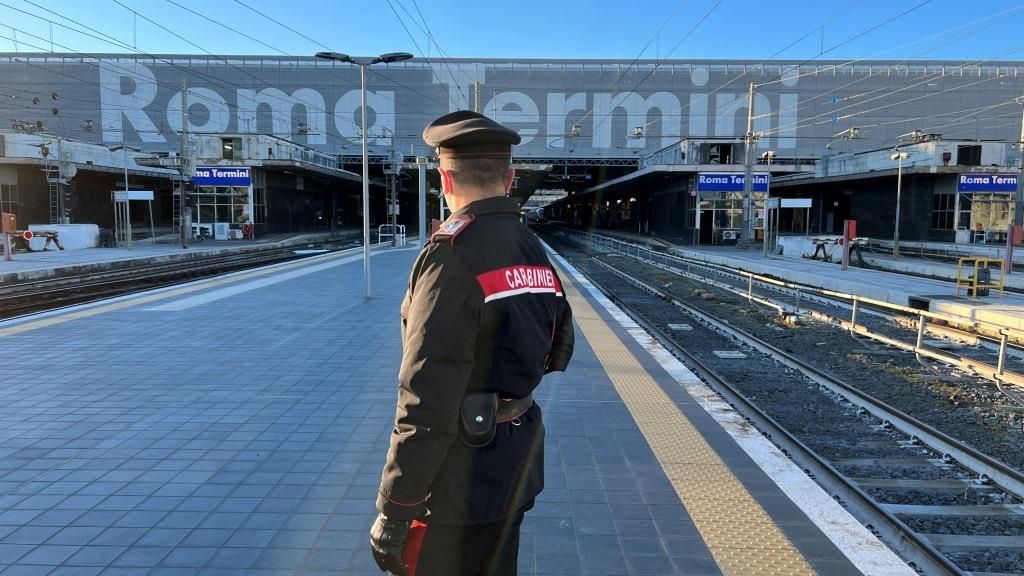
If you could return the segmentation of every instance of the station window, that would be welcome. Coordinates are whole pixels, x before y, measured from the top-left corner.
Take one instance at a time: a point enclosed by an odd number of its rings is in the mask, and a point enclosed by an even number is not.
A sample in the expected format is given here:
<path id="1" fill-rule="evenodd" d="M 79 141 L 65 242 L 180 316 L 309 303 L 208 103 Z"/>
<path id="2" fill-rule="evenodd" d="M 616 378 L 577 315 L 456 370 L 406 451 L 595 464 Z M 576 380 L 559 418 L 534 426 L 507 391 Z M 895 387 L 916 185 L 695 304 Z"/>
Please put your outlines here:
<path id="1" fill-rule="evenodd" d="M 228 138 L 222 138 L 222 158 L 226 160 L 231 160 L 235 159 L 238 152 L 238 148 L 240 144 L 240 139 Z"/>
<path id="2" fill-rule="evenodd" d="M 952 230 L 954 225 L 955 201 L 955 194 L 934 194 L 932 207 L 931 226 L 932 229 L 946 230 Z"/>
<path id="3" fill-rule="evenodd" d="M 267 211 L 266 192 L 266 173 L 261 170 L 254 170 L 252 174 L 254 222 L 256 224 L 265 224 L 267 220 L 266 215 Z"/>
<path id="4" fill-rule="evenodd" d="M 957 165 L 964 166 L 981 166 L 981 159 L 982 145 L 958 145 L 957 150 Z"/>
<path id="5" fill-rule="evenodd" d="M 0 212 L 12 213 L 18 216 L 18 209 L 20 202 L 17 185 L 9 184 L 0 184 Z"/>

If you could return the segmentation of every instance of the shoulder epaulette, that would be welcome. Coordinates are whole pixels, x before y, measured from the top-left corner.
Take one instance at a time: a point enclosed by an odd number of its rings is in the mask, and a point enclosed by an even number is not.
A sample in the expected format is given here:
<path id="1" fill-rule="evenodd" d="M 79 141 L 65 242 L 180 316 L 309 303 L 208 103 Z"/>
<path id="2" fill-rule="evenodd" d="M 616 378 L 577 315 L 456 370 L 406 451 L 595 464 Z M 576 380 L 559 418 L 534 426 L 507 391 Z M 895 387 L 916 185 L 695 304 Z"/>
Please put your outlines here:
<path id="1" fill-rule="evenodd" d="M 464 214 L 459 216 L 448 218 L 431 237 L 431 241 L 443 241 L 454 242 L 455 238 L 468 227 L 474 220 L 474 216 L 470 214 Z"/>

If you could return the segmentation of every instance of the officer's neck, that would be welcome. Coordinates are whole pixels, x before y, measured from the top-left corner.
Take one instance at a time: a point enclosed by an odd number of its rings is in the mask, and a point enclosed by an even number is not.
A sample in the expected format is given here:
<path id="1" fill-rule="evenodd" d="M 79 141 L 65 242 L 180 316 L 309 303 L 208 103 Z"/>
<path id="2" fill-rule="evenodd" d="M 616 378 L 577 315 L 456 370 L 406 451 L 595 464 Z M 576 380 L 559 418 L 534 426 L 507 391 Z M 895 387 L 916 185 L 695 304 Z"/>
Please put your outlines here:
<path id="1" fill-rule="evenodd" d="M 466 191 L 458 191 L 452 194 L 446 194 L 446 202 L 451 212 L 458 212 L 470 204 L 477 201 L 489 198 L 498 197 L 504 197 L 507 193 L 501 189 L 493 191 L 478 190 Z"/>

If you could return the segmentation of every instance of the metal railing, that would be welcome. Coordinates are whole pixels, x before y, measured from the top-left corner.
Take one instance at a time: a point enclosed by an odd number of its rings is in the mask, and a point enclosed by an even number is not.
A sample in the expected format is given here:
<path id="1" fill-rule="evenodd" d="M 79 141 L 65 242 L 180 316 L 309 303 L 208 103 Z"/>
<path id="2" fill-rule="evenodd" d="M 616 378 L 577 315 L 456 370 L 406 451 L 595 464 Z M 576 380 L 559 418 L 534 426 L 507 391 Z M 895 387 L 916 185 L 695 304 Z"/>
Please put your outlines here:
<path id="1" fill-rule="evenodd" d="M 1024 386 L 1024 374 L 1007 370 L 1005 365 L 1011 342 L 1024 342 L 1024 331 L 1017 330 L 983 321 L 937 313 L 856 295 L 788 282 L 757 274 L 654 250 L 641 244 L 610 238 L 587 232 L 569 229 L 562 232 L 577 241 L 598 248 L 625 255 L 674 273 L 721 288 L 754 302 L 770 307 L 784 314 L 806 315 L 837 324 L 853 333 L 864 336 L 876 341 L 973 372 L 979 376 L 996 382 Z M 950 353 L 925 346 L 924 339 L 930 323 L 937 325 L 970 326 L 976 334 L 995 334 L 998 338 L 997 364 L 993 365 L 974 358 Z M 865 313 L 865 305 L 910 317 L 916 326 L 916 337 L 912 343 L 878 333 L 857 322 L 859 313 Z M 851 311 L 849 319 L 839 318 L 802 306 L 804 298 L 816 298 L 843 305 Z M 755 284 L 795 295 L 795 306 L 754 295 Z M 709 272 L 714 275 L 738 277 L 745 280 L 745 289 L 716 280 L 700 270 Z"/>
<path id="2" fill-rule="evenodd" d="M 388 241 L 398 247 L 406 246 L 406 236 L 405 225 L 398 225 L 393 227 L 391 224 L 383 224 L 378 227 L 378 243 L 382 244 Z"/>

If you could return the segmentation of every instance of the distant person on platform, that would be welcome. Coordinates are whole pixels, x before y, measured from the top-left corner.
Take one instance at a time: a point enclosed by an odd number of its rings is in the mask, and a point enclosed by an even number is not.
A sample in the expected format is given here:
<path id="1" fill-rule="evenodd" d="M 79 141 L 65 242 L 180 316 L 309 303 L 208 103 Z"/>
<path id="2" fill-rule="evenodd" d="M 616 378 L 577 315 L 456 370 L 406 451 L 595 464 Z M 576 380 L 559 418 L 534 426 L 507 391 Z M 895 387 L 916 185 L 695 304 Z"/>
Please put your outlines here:
<path id="1" fill-rule="evenodd" d="M 520 222 L 519 206 L 507 196 L 513 180 L 511 146 L 520 142 L 519 134 L 477 113 L 461 110 L 436 119 L 424 129 L 423 140 L 436 149 L 443 192 L 453 213 L 431 237 L 414 264 L 401 309 L 403 348 L 396 419 L 376 504 L 380 513 L 371 530 L 371 548 L 380 569 L 402 576 L 516 575 L 520 524 L 543 487 L 543 428 L 540 409 L 530 395 L 547 372 L 566 370 L 575 341 L 571 313 L 559 279 L 537 237 Z"/>

